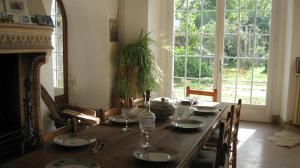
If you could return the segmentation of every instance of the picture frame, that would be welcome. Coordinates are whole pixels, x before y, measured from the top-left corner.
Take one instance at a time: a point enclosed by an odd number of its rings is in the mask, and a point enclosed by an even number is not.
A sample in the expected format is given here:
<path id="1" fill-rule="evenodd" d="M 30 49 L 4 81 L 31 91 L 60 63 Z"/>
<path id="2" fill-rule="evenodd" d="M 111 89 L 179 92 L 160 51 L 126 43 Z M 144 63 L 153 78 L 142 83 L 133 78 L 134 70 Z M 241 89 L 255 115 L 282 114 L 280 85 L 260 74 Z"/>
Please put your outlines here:
<path id="1" fill-rule="evenodd" d="M 31 16 L 30 15 L 22 14 L 24 15 L 20 15 L 19 18 L 21 24 L 31 24 Z"/>
<path id="2" fill-rule="evenodd" d="M 109 19 L 109 27 L 110 41 L 113 42 L 118 42 L 119 39 L 118 34 L 119 29 L 118 26 L 118 19 Z"/>
<path id="3" fill-rule="evenodd" d="M 300 57 L 296 57 L 296 73 L 300 73 Z"/>
<path id="4" fill-rule="evenodd" d="M 51 17 L 52 16 L 44 15 L 36 15 L 36 20 L 39 25 L 43 25 L 54 26 L 53 21 Z"/>
<path id="5" fill-rule="evenodd" d="M 5 6 L 6 12 L 19 14 L 24 13 L 22 14 L 27 14 L 28 12 L 27 4 L 27 0 L 4 0 L 4 4 Z"/>

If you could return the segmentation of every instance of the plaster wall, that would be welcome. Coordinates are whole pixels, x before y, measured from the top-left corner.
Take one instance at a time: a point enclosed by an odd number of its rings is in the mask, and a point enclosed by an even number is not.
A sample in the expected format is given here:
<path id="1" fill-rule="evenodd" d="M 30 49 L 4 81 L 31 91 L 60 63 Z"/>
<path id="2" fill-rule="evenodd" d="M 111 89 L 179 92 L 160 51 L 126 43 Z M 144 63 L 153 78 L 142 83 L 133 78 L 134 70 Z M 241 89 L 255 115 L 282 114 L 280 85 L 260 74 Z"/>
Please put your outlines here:
<path id="1" fill-rule="evenodd" d="M 112 58 L 115 54 L 119 44 L 115 42 L 110 42 L 109 35 L 109 19 L 114 19 L 118 17 L 118 0 L 89 0 L 89 2 L 78 0 L 63 0 L 68 19 L 68 42 L 69 52 L 68 56 L 69 74 L 69 93 L 70 103 L 84 107 L 97 109 L 102 108 L 108 108 L 110 105 L 111 93 L 111 89 L 114 73 L 112 66 Z"/>

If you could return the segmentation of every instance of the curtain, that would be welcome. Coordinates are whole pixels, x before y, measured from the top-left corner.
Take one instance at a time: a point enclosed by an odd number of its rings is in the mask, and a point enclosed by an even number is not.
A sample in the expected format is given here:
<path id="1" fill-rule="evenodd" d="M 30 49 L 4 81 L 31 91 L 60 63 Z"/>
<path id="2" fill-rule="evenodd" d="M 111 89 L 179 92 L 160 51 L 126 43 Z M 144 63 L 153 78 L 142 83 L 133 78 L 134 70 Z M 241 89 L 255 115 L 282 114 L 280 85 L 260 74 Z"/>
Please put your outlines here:
<path id="1" fill-rule="evenodd" d="M 296 77 L 297 85 L 295 101 L 295 109 L 294 113 L 293 124 L 300 125 L 300 75 L 297 75 Z"/>

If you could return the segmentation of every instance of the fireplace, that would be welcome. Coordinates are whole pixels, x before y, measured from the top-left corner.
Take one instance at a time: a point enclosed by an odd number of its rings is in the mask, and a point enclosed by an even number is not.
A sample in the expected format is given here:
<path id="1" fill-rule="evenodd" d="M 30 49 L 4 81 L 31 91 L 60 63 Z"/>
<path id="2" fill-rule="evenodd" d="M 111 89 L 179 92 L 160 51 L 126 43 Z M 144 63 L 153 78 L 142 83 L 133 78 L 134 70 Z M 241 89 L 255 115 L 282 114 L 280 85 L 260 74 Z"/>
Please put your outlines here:
<path id="1" fill-rule="evenodd" d="M 51 39 L 52 27 L 46 26 L 31 25 L 11 24 L 4 24 L 0 23 L 0 73 L 1 77 L 0 88 L 0 164 L 4 163 L 12 159 L 34 150 L 39 146 L 39 138 L 41 133 L 40 104 L 40 68 L 46 61 L 46 57 L 52 48 L 51 43 Z"/>

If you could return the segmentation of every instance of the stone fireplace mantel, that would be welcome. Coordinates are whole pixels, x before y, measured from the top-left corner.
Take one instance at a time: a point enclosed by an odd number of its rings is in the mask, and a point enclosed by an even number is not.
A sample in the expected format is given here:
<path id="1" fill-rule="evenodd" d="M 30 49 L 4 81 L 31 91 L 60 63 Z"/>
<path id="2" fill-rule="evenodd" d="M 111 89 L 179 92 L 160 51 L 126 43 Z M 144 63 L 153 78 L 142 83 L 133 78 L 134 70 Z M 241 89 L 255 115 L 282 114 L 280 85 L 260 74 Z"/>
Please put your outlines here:
<path id="1" fill-rule="evenodd" d="M 32 25 L 14 24 L 0 24 L 0 53 L 22 53 L 43 52 L 47 52 L 53 48 L 51 42 L 51 34 L 53 30 L 53 27 L 49 26 Z"/>
<path id="2" fill-rule="evenodd" d="M 40 67 L 46 63 L 46 58 L 52 50 L 51 35 L 54 27 L 48 26 L 17 24 L 6 24 L 0 23 L 0 59 L 4 60 L 12 58 L 17 60 L 17 71 L 18 81 L 16 85 L 18 86 L 18 98 L 19 114 L 21 129 L 25 129 L 25 140 L 23 143 L 28 143 L 33 146 L 38 145 L 38 139 L 41 134 L 40 88 Z M 34 141 L 36 142 L 29 142 L 33 132 L 35 134 Z M 2 109 L 2 113 L 7 113 L 6 110 Z M 29 85 L 26 85 L 26 81 L 29 81 Z M 7 66 L 5 63 L 1 66 Z M 1 113 L 1 106 L 0 111 Z"/>

